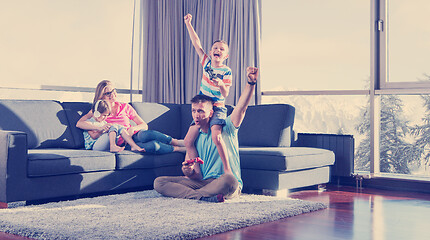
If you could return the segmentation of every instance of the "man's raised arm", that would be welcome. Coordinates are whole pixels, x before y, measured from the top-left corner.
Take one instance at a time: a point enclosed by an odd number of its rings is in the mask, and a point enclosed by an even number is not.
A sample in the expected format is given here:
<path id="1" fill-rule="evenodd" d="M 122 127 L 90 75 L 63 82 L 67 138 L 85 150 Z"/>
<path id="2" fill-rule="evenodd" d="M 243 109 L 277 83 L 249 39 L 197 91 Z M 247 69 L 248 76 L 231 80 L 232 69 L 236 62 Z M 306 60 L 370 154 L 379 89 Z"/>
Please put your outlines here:
<path id="1" fill-rule="evenodd" d="M 246 69 L 247 75 L 247 79 L 248 83 L 246 84 L 245 88 L 242 93 L 235 108 L 230 116 L 232 122 L 235 127 L 239 127 L 241 124 L 243 120 L 248 106 L 252 98 L 255 87 L 255 85 L 257 82 L 258 75 L 258 71 L 259 69 L 255 67 L 249 67 Z"/>

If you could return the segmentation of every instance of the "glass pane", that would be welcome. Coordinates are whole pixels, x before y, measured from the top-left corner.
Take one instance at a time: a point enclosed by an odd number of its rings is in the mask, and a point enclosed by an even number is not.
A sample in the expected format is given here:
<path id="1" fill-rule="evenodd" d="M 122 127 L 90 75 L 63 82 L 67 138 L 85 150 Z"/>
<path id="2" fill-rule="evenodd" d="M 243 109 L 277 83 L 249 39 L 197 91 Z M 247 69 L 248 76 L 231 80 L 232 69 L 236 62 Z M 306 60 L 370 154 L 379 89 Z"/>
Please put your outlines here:
<path id="1" fill-rule="evenodd" d="M 317 133 L 344 134 L 353 135 L 355 143 L 355 170 L 362 171 L 370 171 L 369 144 L 370 126 L 369 122 L 370 120 L 368 112 L 369 100 L 369 96 L 263 96 L 262 99 L 262 104 L 277 103 L 282 103 L 289 104 L 295 107 L 295 112 L 294 131 L 297 133 Z"/>
<path id="2" fill-rule="evenodd" d="M 370 76 L 370 1 L 320 0 L 271 0 L 262 2 L 262 32 L 261 65 L 262 90 L 340 90 L 363 89 L 369 86 L 366 84 Z"/>
<path id="3" fill-rule="evenodd" d="M 408 1 L 400 0 L 389 0 L 388 5 L 388 66 L 388 82 L 411 82 L 420 81 L 426 78 L 430 73 L 430 29 L 429 25 L 430 19 L 430 1 L 426 0 L 412 0 Z"/>
<path id="4" fill-rule="evenodd" d="M 381 173 L 406 174 L 412 176 L 426 176 L 430 178 L 430 95 L 381 95 L 381 102 L 380 142 L 380 169 Z"/>
<path id="5" fill-rule="evenodd" d="M 0 88 L 0 99 L 13 99 L 36 100 L 56 100 L 62 102 L 92 102 L 94 97 L 94 92 L 80 92 L 58 91 L 39 90 L 25 89 L 13 89 L 7 88 L 9 89 Z M 123 102 L 130 102 L 130 94 L 118 94 L 118 101 Z M 134 101 L 138 101 L 141 100 L 140 94 L 139 96 L 133 98 Z"/>
<path id="6" fill-rule="evenodd" d="M 79 0 L 67 1 L 45 0 L 21 0 L 19 1 L 1 1 L 0 14 L 0 87 L 38 88 L 42 85 L 85 87 L 95 88 L 98 82 L 104 79 L 109 79 L 115 82 L 118 88 L 128 89 L 130 84 L 130 62 L 133 1 L 99 0 Z M 15 96 L 15 98 L 24 98 L 27 96 Z"/>

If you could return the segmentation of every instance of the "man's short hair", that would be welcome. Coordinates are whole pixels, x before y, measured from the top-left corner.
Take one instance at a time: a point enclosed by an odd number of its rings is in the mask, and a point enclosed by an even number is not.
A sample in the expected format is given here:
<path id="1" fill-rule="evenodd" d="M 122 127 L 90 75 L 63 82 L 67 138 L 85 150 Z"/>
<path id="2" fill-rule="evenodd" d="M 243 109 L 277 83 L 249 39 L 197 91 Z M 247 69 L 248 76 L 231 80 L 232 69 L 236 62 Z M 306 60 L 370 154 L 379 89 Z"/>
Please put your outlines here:
<path id="1" fill-rule="evenodd" d="M 191 99 L 191 103 L 200 103 L 209 102 L 212 106 L 214 102 L 213 101 L 211 97 L 204 95 L 200 94 L 195 96 Z"/>

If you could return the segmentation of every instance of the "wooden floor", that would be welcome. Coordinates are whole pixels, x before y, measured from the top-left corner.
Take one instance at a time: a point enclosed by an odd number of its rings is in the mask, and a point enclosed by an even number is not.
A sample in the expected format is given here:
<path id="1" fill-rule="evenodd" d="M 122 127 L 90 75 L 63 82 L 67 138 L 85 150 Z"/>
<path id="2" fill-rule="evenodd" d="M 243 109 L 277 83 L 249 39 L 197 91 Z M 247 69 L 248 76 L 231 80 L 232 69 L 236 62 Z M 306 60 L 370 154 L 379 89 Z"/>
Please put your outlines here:
<path id="1" fill-rule="evenodd" d="M 283 239 L 299 240 L 316 239 L 355 239 L 359 240 L 372 239 L 376 240 L 383 239 L 389 240 L 396 239 L 418 240 L 423 239 L 430 240 L 430 194 L 424 194 L 405 192 L 398 192 L 369 189 L 358 190 L 354 187 L 344 187 L 328 186 L 326 191 L 309 190 L 290 193 L 289 197 L 312 201 L 324 202 L 329 206 L 327 209 L 287 218 L 277 221 L 253 226 L 215 235 L 200 239 L 211 240 L 217 240 L 268 239 L 272 240 Z M 29 239 L 0 232 L 0 240 L 18 240 Z"/>
<path id="2" fill-rule="evenodd" d="M 369 239 L 380 240 L 384 239 L 389 240 L 399 239 L 404 240 L 413 240 L 430 239 L 430 194 L 424 194 L 405 192 L 397 192 L 368 189 L 357 191 L 355 187 L 330 187 L 324 192 L 319 192 L 315 190 L 291 193 L 289 197 L 312 201 L 324 202 L 329 205 L 327 209 L 287 218 L 274 222 L 257 225 L 207 237 L 200 239 L 211 240 L 238 240 L 242 239 L 269 240 L 285 239 L 294 240 L 330 240 L 337 239 L 342 240 L 351 239 L 364 240 Z"/>

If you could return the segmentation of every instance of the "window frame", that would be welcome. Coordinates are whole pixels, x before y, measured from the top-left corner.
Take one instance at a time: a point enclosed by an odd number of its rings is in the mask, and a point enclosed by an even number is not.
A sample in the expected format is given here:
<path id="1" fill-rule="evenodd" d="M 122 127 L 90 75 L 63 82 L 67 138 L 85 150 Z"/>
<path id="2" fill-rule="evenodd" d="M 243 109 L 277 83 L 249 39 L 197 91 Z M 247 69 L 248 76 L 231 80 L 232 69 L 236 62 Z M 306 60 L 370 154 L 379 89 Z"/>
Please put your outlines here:
<path id="1" fill-rule="evenodd" d="M 372 38 L 372 40 L 376 40 L 376 42 L 371 44 L 376 47 L 376 52 L 379 65 L 379 75 L 377 79 L 376 90 L 389 90 L 387 91 L 380 91 L 379 94 L 383 94 L 386 93 L 390 94 L 410 92 L 413 94 L 417 94 L 423 91 L 429 91 L 430 87 L 430 82 L 421 82 L 417 81 L 405 82 L 389 82 L 389 53 L 388 49 L 389 45 L 388 41 L 389 39 L 388 35 L 389 31 L 389 0 L 371 0 L 375 3 L 372 3 L 372 11 L 374 14 L 372 18 L 373 28 L 372 34 L 374 32 L 376 38 Z M 399 92 L 396 92 L 396 89 L 399 89 Z M 407 89 L 408 91 L 404 91 Z"/>

